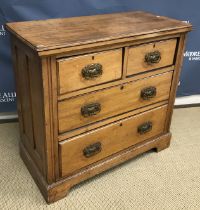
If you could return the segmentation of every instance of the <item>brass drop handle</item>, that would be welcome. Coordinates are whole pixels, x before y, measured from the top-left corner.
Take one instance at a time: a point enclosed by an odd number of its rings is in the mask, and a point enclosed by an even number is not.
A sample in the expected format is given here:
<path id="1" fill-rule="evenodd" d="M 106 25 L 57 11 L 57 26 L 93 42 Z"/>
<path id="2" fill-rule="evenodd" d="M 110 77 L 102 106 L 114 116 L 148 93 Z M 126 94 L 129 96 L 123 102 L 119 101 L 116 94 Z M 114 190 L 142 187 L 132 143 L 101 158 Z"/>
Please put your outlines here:
<path id="1" fill-rule="evenodd" d="M 138 127 L 138 133 L 141 135 L 146 133 L 152 130 L 153 123 L 149 121 L 147 122 L 146 122 L 142 124 L 139 126 Z"/>
<path id="2" fill-rule="evenodd" d="M 82 69 L 82 77 L 87 80 L 93 79 L 98 77 L 102 75 L 103 71 L 103 68 L 101 64 L 97 63 L 92 63 L 94 64 L 90 64 L 86 66 Z"/>
<path id="3" fill-rule="evenodd" d="M 161 59 L 161 53 L 158 51 L 152 51 L 154 52 L 150 52 L 145 55 L 145 62 L 150 65 L 152 64 L 159 63 Z"/>
<path id="4" fill-rule="evenodd" d="M 157 91 L 156 87 L 152 86 L 148 86 L 150 87 L 147 87 L 141 90 L 141 95 L 140 95 L 143 100 L 148 100 L 156 96 L 157 92 Z"/>
<path id="5" fill-rule="evenodd" d="M 88 158 L 94 155 L 99 153 L 100 152 L 102 148 L 101 147 L 101 143 L 99 142 L 97 142 L 88 146 L 83 149 L 83 155 Z"/>
<path id="6" fill-rule="evenodd" d="M 81 107 L 81 112 L 82 116 L 87 117 L 88 117 L 98 114 L 101 110 L 101 104 L 99 103 L 89 103 L 91 104 L 87 104 Z"/>

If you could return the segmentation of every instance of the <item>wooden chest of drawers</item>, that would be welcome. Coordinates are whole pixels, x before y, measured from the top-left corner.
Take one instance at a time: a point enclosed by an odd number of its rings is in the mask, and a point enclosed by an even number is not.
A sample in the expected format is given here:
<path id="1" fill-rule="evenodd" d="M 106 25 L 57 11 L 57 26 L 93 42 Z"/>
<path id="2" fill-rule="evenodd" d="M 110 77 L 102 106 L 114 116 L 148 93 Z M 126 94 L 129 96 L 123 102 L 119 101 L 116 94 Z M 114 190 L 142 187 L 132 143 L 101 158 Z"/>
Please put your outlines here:
<path id="1" fill-rule="evenodd" d="M 53 202 L 65 196 L 72 186 L 84 180 L 151 149 L 155 148 L 159 151 L 169 146 L 171 135 L 169 131 L 176 89 L 178 83 L 185 42 L 186 33 L 191 30 L 191 25 L 172 19 L 143 12 L 129 12 L 123 13 L 49 20 L 12 23 L 7 23 L 7 28 L 11 33 L 13 61 L 15 70 L 18 101 L 18 109 L 21 139 L 20 144 L 20 154 L 47 202 Z"/>

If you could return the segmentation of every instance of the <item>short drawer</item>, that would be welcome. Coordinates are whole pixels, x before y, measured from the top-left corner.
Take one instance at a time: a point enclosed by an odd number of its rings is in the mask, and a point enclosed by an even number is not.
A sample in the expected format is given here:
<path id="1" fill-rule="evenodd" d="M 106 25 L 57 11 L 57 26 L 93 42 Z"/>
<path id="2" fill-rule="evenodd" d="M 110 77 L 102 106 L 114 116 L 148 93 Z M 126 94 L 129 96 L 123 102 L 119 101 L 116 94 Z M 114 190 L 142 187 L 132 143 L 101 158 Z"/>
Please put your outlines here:
<path id="1" fill-rule="evenodd" d="M 58 121 L 59 133 L 61 133 L 80 127 L 114 116 L 136 109 L 145 106 L 164 100 L 168 99 L 171 85 L 171 81 L 173 72 L 171 71 L 166 73 L 145 78 L 135 81 L 116 86 L 87 94 L 68 99 L 58 102 Z"/>
<path id="2" fill-rule="evenodd" d="M 133 116 L 127 118 L 104 127 L 80 136 L 75 137 L 59 143 L 59 148 L 60 168 L 61 176 L 65 176 L 75 172 L 75 171 L 95 162 L 138 143 L 158 135 L 162 133 L 164 129 L 165 119 L 166 117 L 167 105 Z"/>
<path id="3" fill-rule="evenodd" d="M 128 76 L 132 75 L 159 68 L 171 65 L 173 64 L 176 46 L 177 40 L 175 39 L 172 39 L 164 41 L 150 43 L 132 47 L 131 46 L 128 50 L 127 71 L 127 76 Z"/>
<path id="4" fill-rule="evenodd" d="M 103 52 L 78 56 L 62 59 L 57 60 L 58 78 L 58 86 L 59 94 L 62 94 L 81 89 L 108 82 L 114 80 L 120 79 L 122 74 L 122 49 L 118 49 L 114 50 L 106 51 Z"/>

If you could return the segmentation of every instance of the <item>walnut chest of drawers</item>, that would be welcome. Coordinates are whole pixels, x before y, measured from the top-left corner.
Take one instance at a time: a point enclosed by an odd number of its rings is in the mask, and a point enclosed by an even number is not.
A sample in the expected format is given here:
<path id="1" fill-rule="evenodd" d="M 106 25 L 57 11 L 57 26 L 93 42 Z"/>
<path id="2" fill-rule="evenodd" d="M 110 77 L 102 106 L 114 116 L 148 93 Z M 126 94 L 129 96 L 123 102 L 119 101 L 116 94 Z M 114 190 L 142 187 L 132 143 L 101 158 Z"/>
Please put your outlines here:
<path id="1" fill-rule="evenodd" d="M 8 23 L 7 27 L 11 35 L 12 51 L 16 80 L 19 121 L 21 138 L 20 145 L 20 154 L 30 172 L 45 198 L 47 202 L 53 202 L 65 196 L 70 188 L 78 183 L 151 149 L 161 150 L 169 147 L 171 135 L 169 131 L 175 95 L 180 73 L 186 33 L 191 30 L 191 25 L 180 21 L 139 11 L 140 12 L 132 12 L 48 20 Z"/>

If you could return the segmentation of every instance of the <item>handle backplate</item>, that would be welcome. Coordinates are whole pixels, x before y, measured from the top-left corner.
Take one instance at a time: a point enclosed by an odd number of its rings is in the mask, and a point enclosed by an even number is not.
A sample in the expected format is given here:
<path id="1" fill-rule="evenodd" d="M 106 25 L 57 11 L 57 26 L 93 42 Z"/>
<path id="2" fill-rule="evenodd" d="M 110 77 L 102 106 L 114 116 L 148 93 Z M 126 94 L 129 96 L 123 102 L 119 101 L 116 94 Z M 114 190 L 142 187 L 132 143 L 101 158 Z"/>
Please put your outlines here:
<path id="1" fill-rule="evenodd" d="M 148 86 L 150 87 L 147 87 L 141 90 L 141 98 L 144 100 L 148 100 L 156 96 L 157 92 L 157 91 L 156 87 L 152 86 Z"/>
<path id="2" fill-rule="evenodd" d="M 87 117 L 88 117 L 98 114 L 101 110 L 101 104 L 99 103 L 89 103 L 91 104 L 87 104 L 81 107 L 81 112 L 82 116 Z"/>
<path id="3" fill-rule="evenodd" d="M 154 52 L 150 52 L 145 55 L 145 62 L 150 65 L 152 64 L 159 63 L 161 59 L 161 53 L 158 51 L 152 51 Z"/>
<path id="4" fill-rule="evenodd" d="M 103 72 L 103 68 L 101 64 L 97 63 L 92 63 L 94 64 L 90 64 L 86 66 L 82 69 L 82 77 L 87 80 L 93 79 L 101 76 Z"/>
<path id="5" fill-rule="evenodd" d="M 147 122 L 146 122 L 142 124 L 139 126 L 138 127 L 138 133 L 141 134 L 141 135 L 146 133 L 152 130 L 153 123 L 149 121 Z"/>
<path id="6" fill-rule="evenodd" d="M 83 155 L 88 158 L 100 152 L 101 150 L 101 143 L 99 142 L 97 142 L 88 146 L 83 149 Z"/>

